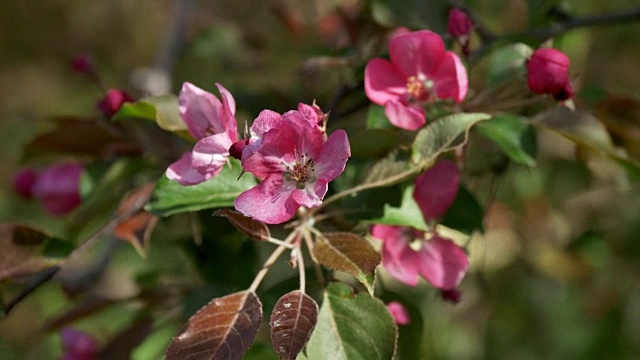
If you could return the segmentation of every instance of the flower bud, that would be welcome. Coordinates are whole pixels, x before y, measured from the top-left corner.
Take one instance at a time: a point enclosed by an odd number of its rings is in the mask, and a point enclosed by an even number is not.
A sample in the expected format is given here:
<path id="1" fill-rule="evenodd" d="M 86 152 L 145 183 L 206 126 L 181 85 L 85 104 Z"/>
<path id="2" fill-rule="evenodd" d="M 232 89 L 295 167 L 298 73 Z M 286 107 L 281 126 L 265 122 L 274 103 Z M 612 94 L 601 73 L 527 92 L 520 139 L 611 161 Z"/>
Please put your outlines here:
<path id="1" fill-rule="evenodd" d="M 90 55 L 86 54 L 77 54 L 72 58 L 71 63 L 72 70 L 77 73 L 82 74 L 89 74 L 94 73 L 94 67 L 92 59 Z"/>
<path id="2" fill-rule="evenodd" d="M 62 342 L 63 351 L 62 360 L 93 360 L 98 359 L 98 345 L 96 340 L 91 336 L 82 331 L 71 328 L 65 328 L 60 331 Z"/>
<path id="3" fill-rule="evenodd" d="M 239 160 L 243 159 L 242 158 L 242 154 L 245 147 L 249 142 L 249 141 L 248 137 L 247 139 L 242 139 L 232 144 L 232 145 L 229 149 L 229 155 Z"/>
<path id="4" fill-rule="evenodd" d="M 455 288 L 452 289 L 442 290 L 440 292 L 442 299 L 453 303 L 456 304 L 460 302 L 462 297 L 462 292 L 459 290 Z"/>
<path id="5" fill-rule="evenodd" d="M 39 200 L 47 211 L 53 215 L 58 216 L 64 215 L 70 212 L 78 206 L 81 202 L 79 190 L 79 184 L 81 175 L 85 168 L 81 165 L 76 163 L 64 163 L 53 165 L 41 171 L 33 187 L 33 197 Z"/>
<path id="6" fill-rule="evenodd" d="M 98 109 L 108 118 L 110 118 L 118 111 L 119 111 L 123 104 L 127 102 L 132 102 L 135 100 L 123 90 L 117 89 L 110 89 L 105 96 L 97 105 Z"/>
<path id="7" fill-rule="evenodd" d="M 574 93 L 570 81 L 569 74 L 570 60 L 564 53 L 556 49 L 550 48 L 540 48 L 535 51 L 527 62 L 527 77 L 529 89 L 534 93 L 539 94 L 550 94 L 557 100 L 562 101 L 573 97 Z"/>
<path id="8" fill-rule="evenodd" d="M 28 199 L 32 198 L 34 184 L 37 182 L 38 175 L 33 169 L 27 168 L 23 168 L 15 175 L 14 180 L 14 190 L 22 197 Z"/>
<path id="9" fill-rule="evenodd" d="M 401 303 L 396 301 L 393 301 L 387 304 L 387 308 L 394 318 L 396 324 L 401 325 L 405 325 L 410 323 L 410 318 L 407 310 Z"/>
<path id="10" fill-rule="evenodd" d="M 447 26 L 447 30 L 449 34 L 455 38 L 462 48 L 465 55 L 469 53 L 469 46 L 470 36 L 473 29 L 473 23 L 470 17 L 462 10 L 457 8 L 454 8 L 450 10 Z"/>

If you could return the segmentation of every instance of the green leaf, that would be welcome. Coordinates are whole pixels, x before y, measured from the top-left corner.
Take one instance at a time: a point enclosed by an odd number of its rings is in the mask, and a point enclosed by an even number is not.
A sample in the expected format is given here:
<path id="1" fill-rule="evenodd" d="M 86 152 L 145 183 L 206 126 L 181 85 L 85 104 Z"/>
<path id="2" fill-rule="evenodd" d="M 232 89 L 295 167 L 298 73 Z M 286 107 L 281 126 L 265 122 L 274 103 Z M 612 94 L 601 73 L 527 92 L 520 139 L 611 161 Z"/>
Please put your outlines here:
<path id="1" fill-rule="evenodd" d="M 215 177 L 198 185 L 184 186 L 163 176 L 158 182 L 148 205 L 145 209 L 159 216 L 167 216 L 183 212 L 190 212 L 204 209 L 233 206 L 233 202 L 239 194 L 258 184 L 253 176 L 246 174 L 237 179 L 241 172 L 241 166 L 239 161 L 235 159 L 229 159 L 232 167 L 225 165 L 222 171 Z"/>
<path id="2" fill-rule="evenodd" d="M 310 360 L 373 360 L 377 359 L 384 360 L 393 359 L 396 349 L 397 335 L 398 331 L 393 318 L 382 301 L 365 294 L 354 294 L 351 288 L 341 283 L 330 283 L 326 289 L 316 328 L 307 346 L 306 358 Z"/>
<path id="3" fill-rule="evenodd" d="M 368 109 L 367 122 L 366 129 L 390 129 L 395 128 L 390 122 L 385 112 L 385 107 L 374 104 L 370 104 Z"/>
<path id="4" fill-rule="evenodd" d="M 187 128 L 186 124 L 180 117 L 178 105 L 178 99 L 173 95 L 164 95 L 162 96 L 150 97 L 142 99 L 134 103 L 125 103 L 118 112 L 114 115 L 113 120 L 117 121 L 130 118 L 138 118 L 155 121 L 159 127 L 165 130 L 173 132 L 186 132 Z"/>
<path id="5" fill-rule="evenodd" d="M 491 56 L 491 58 L 488 73 L 488 82 L 490 86 L 495 86 L 511 79 L 523 78 L 526 73 L 525 63 L 527 58 L 532 54 L 533 50 L 528 45 L 521 43 L 515 43 L 496 50 Z"/>
<path id="6" fill-rule="evenodd" d="M 451 150 L 460 145 L 465 143 L 469 129 L 475 124 L 481 121 L 489 119 L 491 115 L 480 113 L 459 113 L 444 117 L 430 123 L 417 133 L 412 150 L 412 162 L 420 167 L 427 167 L 433 164 L 439 155 L 443 153 Z M 455 142 L 459 136 L 464 134 L 464 141 Z"/>
<path id="7" fill-rule="evenodd" d="M 401 205 L 400 207 L 393 207 L 385 204 L 384 215 L 380 218 L 370 220 L 371 223 L 398 226 L 406 226 L 415 228 L 421 230 L 427 230 L 427 226 L 425 222 L 421 211 L 417 203 L 413 197 L 414 185 L 406 187 L 403 193 Z"/>
<path id="8" fill-rule="evenodd" d="M 336 232 L 334 233 L 324 233 L 318 240 L 312 249 L 312 253 L 317 262 L 329 268 L 349 273 L 358 279 L 367 289 L 371 295 L 373 295 L 375 282 L 375 270 L 381 259 L 380 255 L 367 240 L 355 234 L 346 232 Z"/>
<path id="9" fill-rule="evenodd" d="M 454 202 L 442 219 L 441 224 L 448 226 L 466 234 L 471 234 L 472 232 L 483 228 L 483 223 L 484 213 L 478 201 L 464 186 L 460 186 L 458 193 Z"/>
<path id="10" fill-rule="evenodd" d="M 525 118 L 515 115 L 502 115 L 478 124 L 477 129 L 480 134 L 490 139 L 499 146 L 510 159 L 516 163 L 528 166 L 536 166 L 535 155 L 535 134 L 527 122 Z"/>
<path id="11" fill-rule="evenodd" d="M 388 155 L 374 164 L 368 171 L 364 181 L 366 183 L 370 183 L 384 180 L 388 178 L 392 177 L 409 169 L 409 164 L 407 160 L 401 159 L 397 151 L 393 151 Z"/>

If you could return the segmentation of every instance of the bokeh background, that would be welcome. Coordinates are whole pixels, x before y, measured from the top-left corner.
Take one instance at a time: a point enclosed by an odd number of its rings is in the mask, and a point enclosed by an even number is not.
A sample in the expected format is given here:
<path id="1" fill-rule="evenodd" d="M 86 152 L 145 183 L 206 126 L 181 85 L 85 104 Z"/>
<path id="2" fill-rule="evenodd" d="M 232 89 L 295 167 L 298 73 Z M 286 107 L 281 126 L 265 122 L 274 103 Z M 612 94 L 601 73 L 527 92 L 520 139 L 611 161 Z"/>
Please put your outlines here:
<path id="1" fill-rule="evenodd" d="M 70 221 L 50 217 L 36 204 L 19 199 L 12 191 L 13 173 L 24 164 L 39 165 L 51 162 L 53 154 L 25 151 L 25 145 L 51 126 L 51 118 L 62 117 L 89 119 L 100 116 L 95 105 L 105 93 L 94 81 L 70 69 L 73 55 L 90 54 L 104 88 L 125 88 L 137 97 L 178 91 L 185 80 L 213 92 L 217 81 L 232 91 L 239 105 L 237 119 L 249 122 L 264 108 L 282 112 L 295 107 L 298 102 L 316 103 L 338 115 L 333 127 L 356 128 L 367 115 L 366 99 L 360 89 L 364 63 L 384 50 L 383 34 L 399 26 L 445 33 L 449 1 L 391 0 L 267 0 L 263 1 L 145 0 L 13 0 L 0 3 L 0 220 L 17 221 L 44 228 L 55 235 L 78 242 L 97 229 L 101 221 L 82 218 L 96 213 L 75 214 Z M 495 150 L 480 140 L 468 145 L 480 149 L 468 157 L 466 184 L 484 209 L 484 233 L 471 240 L 472 271 L 462 284 L 463 301 L 455 306 L 440 300 L 425 284 L 412 289 L 380 274 L 382 299 L 404 301 L 413 321 L 400 329 L 400 359 L 631 359 L 640 357 L 640 213 L 640 186 L 608 159 L 549 132 L 537 132 L 537 167 L 495 164 Z M 179 312 L 190 313 L 212 296 L 227 294 L 251 280 L 264 249 L 242 240 L 224 221 L 211 220 L 208 213 L 200 214 L 205 252 L 193 250 L 189 217 L 162 219 L 145 260 L 130 246 L 106 239 L 77 267 L 81 270 L 97 259 L 106 263 L 94 277 L 77 279 L 71 270 L 41 287 L 0 321 L 0 359 L 57 359 L 60 355 L 59 324 L 79 327 L 113 348 L 112 358 L 159 359 L 173 334 L 181 327 Z M 572 29 L 555 38 L 554 45 L 569 55 L 578 108 L 594 115 L 600 125 L 596 131 L 638 161 L 640 156 L 640 19 L 636 21 Z M 465 2 L 488 29 L 498 34 L 528 31 L 527 27 L 550 27 L 549 9 L 555 7 L 574 16 L 589 16 L 640 8 L 640 1 L 513 1 L 479 0 Z M 145 309 L 140 291 L 174 286 L 185 283 L 201 289 L 188 293 L 183 304 Z M 486 89 L 491 50 L 469 68 L 472 95 Z M 273 359 L 266 332 L 246 358 Z M 282 289 L 296 280 L 289 273 L 273 278 L 267 288 Z M 20 284 L 2 284 L 4 300 L 19 292 Z M 74 285 L 85 290 L 90 282 L 89 295 L 69 296 Z M 552 103 L 522 110 L 522 115 L 532 115 Z M 283 291 L 275 291 L 263 301 L 268 308 Z M 134 339 L 129 346 L 115 341 L 117 337 Z M 221 233 L 227 234 L 217 243 L 207 240 Z M 83 316 L 69 313 L 85 305 Z M 113 203 L 99 212 L 104 220 Z M 534 48 L 541 44 L 534 39 L 525 39 Z M 165 159 L 152 162 L 158 169 Z M 480 45 L 476 35 L 472 48 Z"/>

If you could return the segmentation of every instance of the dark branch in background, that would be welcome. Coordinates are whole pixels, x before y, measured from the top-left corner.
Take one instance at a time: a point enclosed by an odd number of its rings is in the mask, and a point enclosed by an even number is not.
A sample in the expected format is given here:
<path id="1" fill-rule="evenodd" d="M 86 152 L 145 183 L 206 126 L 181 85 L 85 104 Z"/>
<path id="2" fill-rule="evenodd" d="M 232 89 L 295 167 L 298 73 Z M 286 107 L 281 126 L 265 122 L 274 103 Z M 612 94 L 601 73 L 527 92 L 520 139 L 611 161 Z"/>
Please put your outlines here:
<path id="1" fill-rule="evenodd" d="M 560 21 L 546 28 L 536 29 L 531 29 L 527 31 L 503 34 L 497 34 L 487 28 L 470 7 L 465 2 L 458 0 L 449 0 L 449 4 L 466 12 L 473 21 L 475 31 L 482 42 L 481 46 L 470 54 L 469 61 L 474 62 L 481 58 L 489 49 L 497 43 L 530 40 L 537 40 L 541 42 L 575 28 L 633 22 L 640 21 L 640 8 L 636 8 L 607 14 L 581 17 L 576 17 L 572 15 L 555 8 L 551 9 L 550 13 L 556 16 Z"/>

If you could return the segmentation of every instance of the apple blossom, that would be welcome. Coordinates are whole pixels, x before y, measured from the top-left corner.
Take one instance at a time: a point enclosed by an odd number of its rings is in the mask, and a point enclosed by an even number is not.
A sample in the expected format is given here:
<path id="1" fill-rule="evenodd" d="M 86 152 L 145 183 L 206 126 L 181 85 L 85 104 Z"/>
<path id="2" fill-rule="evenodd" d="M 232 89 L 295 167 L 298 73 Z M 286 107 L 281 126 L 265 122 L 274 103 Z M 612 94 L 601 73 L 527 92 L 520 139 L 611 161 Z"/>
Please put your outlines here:
<path id="1" fill-rule="evenodd" d="M 119 111 L 123 104 L 127 102 L 133 102 L 134 100 L 126 91 L 119 89 L 110 89 L 101 100 L 97 105 L 97 107 L 104 116 L 110 119 L 115 113 Z"/>
<path id="2" fill-rule="evenodd" d="M 72 328 L 64 328 L 60 331 L 62 342 L 62 350 L 63 352 L 61 360 L 98 360 L 98 343 L 93 337 L 82 331 Z"/>
<path id="3" fill-rule="evenodd" d="M 569 77 L 570 60 L 564 53 L 556 49 L 550 48 L 540 48 L 535 51 L 527 62 L 527 78 L 529 89 L 533 92 L 539 94 L 550 94 L 557 100 L 562 101 L 572 98 L 574 94 Z"/>
<path id="4" fill-rule="evenodd" d="M 467 271 L 469 263 L 466 253 L 452 241 L 439 235 L 427 239 L 424 232 L 408 227 L 377 224 L 371 228 L 371 234 L 375 237 L 383 240 L 382 255 L 382 264 L 392 277 L 410 286 L 417 286 L 420 275 L 435 287 L 446 290 L 456 288 Z"/>
<path id="5" fill-rule="evenodd" d="M 22 197 L 28 199 L 32 197 L 33 193 L 33 188 L 38 176 L 37 172 L 30 168 L 23 168 L 18 171 L 14 177 L 14 184 L 13 182 L 14 190 Z"/>
<path id="6" fill-rule="evenodd" d="M 39 200 L 46 210 L 53 215 L 58 216 L 64 215 L 75 209 L 81 202 L 79 187 L 80 178 L 84 170 L 83 165 L 76 163 L 61 163 L 47 167 L 41 171 L 33 185 L 32 192 L 33 197 Z"/>
<path id="7" fill-rule="evenodd" d="M 253 142 L 245 147 L 242 156 L 242 169 L 264 179 L 259 185 L 240 194 L 234 203 L 236 209 L 246 215 L 263 222 L 271 224 L 281 223 L 291 219 L 300 206 L 311 208 L 319 206 L 328 188 L 328 184 L 343 172 L 347 160 L 351 154 L 346 132 L 338 129 L 324 142 L 323 133 L 317 124 L 317 118 L 309 117 L 298 111 L 288 112 L 281 116 L 274 112 L 265 109 L 254 122 L 251 129 Z"/>
<path id="8" fill-rule="evenodd" d="M 439 35 L 427 30 L 413 32 L 399 31 L 391 38 L 389 46 L 391 61 L 378 58 L 370 60 L 365 69 L 365 91 L 369 99 L 376 104 L 385 106 L 385 112 L 391 123 L 396 126 L 404 129 L 415 130 L 423 126 L 426 122 L 425 113 L 421 105 L 433 102 L 437 99 L 452 99 L 457 102 L 462 102 L 468 90 L 468 82 L 466 70 L 458 56 L 452 52 L 445 51 L 442 39 Z"/>
<path id="9" fill-rule="evenodd" d="M 166 171 L 167 177 L 178 182 L 182 185 L 194 185 L 207 180 L 215 176 L 221 171 L 229 156 L 229 149 L 237 139 L 237 125 L 235 115 L 236 104 L 232 95 L 221 84 L 216 84 L 220 92 L 222 101 L 212 94 L 190 83 L 185 82 L 179 96 L 179 106 L 180 116 L 186 124 L 189 132 L 197 141 L 192 151 L 186 153 L 177 161 L 170 165 Z"/>

